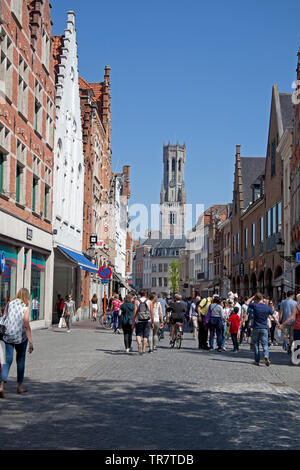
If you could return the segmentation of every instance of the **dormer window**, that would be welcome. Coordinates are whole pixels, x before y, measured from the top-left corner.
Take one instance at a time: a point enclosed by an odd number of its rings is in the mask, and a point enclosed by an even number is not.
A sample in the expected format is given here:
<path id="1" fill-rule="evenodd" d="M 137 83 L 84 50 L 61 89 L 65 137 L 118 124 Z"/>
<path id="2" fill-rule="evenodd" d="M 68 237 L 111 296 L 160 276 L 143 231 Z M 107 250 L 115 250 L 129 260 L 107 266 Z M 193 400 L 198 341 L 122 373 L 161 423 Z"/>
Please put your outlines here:
<path id="1" fill-rule="evenodd" d="M 253 190 L 252 197 L 252 201 L 253 203 L 258 199 L 261 197 L 261 185 L 259 184 L 254 184 L 253 187 L 252 192 Z"/>

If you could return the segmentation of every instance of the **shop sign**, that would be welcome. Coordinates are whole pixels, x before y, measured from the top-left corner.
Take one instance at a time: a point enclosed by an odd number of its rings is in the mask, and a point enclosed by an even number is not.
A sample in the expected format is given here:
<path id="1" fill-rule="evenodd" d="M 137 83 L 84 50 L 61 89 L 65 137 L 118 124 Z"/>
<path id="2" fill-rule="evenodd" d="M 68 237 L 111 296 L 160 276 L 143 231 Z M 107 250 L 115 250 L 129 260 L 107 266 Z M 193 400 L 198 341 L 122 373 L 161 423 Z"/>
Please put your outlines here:
<path id="1" fill-rule="evenodd" d="M 1 251 L 0 260 L 0 262 L 1 272 L 4 273 L 6 265 L 6 256 L 4 251 Z"/>
<path id="2" fill-rule="evenodd" d="M 296 262 L 299 263 L 300 263 L 300 252 L 297 252 L 296 255 Z"/>
<path id="3" fill-rule="evenodd" d="M 33 236 L 33 230 L 28 228 L 27 229 L 26 235 L 27 239 L 28 240 L 32 240 Z"/>

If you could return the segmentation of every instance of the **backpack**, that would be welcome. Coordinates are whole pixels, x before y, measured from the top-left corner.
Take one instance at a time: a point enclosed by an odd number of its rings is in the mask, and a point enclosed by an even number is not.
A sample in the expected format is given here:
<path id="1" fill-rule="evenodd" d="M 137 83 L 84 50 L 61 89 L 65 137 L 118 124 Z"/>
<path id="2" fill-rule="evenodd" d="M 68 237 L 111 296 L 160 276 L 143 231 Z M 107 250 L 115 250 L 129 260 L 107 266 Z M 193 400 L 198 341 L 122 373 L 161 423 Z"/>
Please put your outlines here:
<path id="1" fill-rule="evenodd" d="M 150 319 L 150 310 L 147 303 L 147 299 L 145 302 L 140 302 L 139 306 L 137 310 L 137 320 L 142 321 L 149 321 Z"/>

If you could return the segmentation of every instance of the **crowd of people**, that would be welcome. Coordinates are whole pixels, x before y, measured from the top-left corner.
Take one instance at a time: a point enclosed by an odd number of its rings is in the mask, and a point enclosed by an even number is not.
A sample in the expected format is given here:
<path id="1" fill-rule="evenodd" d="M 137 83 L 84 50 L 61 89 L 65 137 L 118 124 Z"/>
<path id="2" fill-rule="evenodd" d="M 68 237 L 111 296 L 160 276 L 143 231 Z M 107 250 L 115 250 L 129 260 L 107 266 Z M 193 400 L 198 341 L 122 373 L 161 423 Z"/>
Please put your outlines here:
<path id="1" fill-rule="evenodd" d="M 171 300 L 151 293 L 149 297 L 143 289 L 138 295 L 127 295 L 123 302 L 116 293 L 109 301 L 108 308 L 101 314 L 110 316 L 112 328 L 116 334 L 123 330 L 125 353 L 131 353 L 133 332 L 135 330 L 139 356 L 143 355 L 148 348 L 149 353 L 156 352 L 159 338 L 164 336 L 164 330 L 170 329 L 170 343 L 174 343 L 174 335 L 176 323 L 186 324 L 186 328 L 190 328 L 199 349 L 210 351 L 214 350 L 222 352 L 227 350 L 230 335 L 234 354 L 238 353 L 243 342 L 248 343 L 254 354 L 254 365 L 260 366 L 260 345 L 262 349 L 265 365 L 270 366 L 270 346 L 281 342 L 283 348 L 291 357 L 291 364 L 298 365 L 293 360 L 293 354 L 300 346 L 300 293 L 296 296 L 292 290 L 286 293 L 277 307 L 272 300 L 265 297 L 260 293 L 256 293 L 250 298 L 242 298 L 229 291 L 227 299 L 221 299 L 217 294 L 206 298 L 184 299 L 177 293 Z M 13 358 L 14 349 L 16 350 L 17 372 L 17 393 L 21 394 L 27 391 L 23 386 L 26 351 L 29 343 L 29 353 L 33 351 L 32 335 L 30 325 L 30 292 L 26 289 L 21 289 L 13 300 L 8 303 L 0 320 L 0 339 L 4 346 L 5 362 L 0 360 L 0 399 L 5 397 L 5 388 Z M 64 300 L 58 295 L 57 310 L 60 320 L 65 319 L 68 333 L 70 331 L 72 320 L 75 314 L 75 304 L 70 294 Z M 95 320 L 100 312 L 98 298 L 95 294 L 91 300 L 91 319 Z"/>
<path id="2" fill-rule="evenodd" d="M 145 353 L 148 345 L 149 354 L 156 350 L 159 337 L 163 337 L 165 328 L 170 329 L 170 344 L 174 341 L 175 324 L 179 322 L 185 324 L 185 328 L 191 328 L 194 339 L 198 341 L 198 349 L 222 352 L 227 350 L 229 345 L 229 338 L 231 338 L 233 352 L 238 353 L 243 342 L 249 344 L 250 349 L 254 351 L 254 365 L 260 365 L 260 345 L 262 349 L 265 365 L 270 366 L 270 357 L 269 350 L 271 346 L 281 344 L 284 350 L 291 354 L 293 341 L 300 341 L 300 293 L 295 301 L 295 293 L 290 291 L 283 295 L 281 302 L 277 305 L 269 298 L 257 293 L 250 298 L 243 298 L 229 291 L 227 298 L 221 298 L 217 294 L 204 298 L 197 296 L 193 299 L 183 299 L 181 295 L 175 294 L 174 298 L 166 298 L 162 295 L 151 294 L 147 297 L 146 292 L 141 291 L 137 296 L 127 295 L 124 302 L 119 299 L 119 295 L 115 294 L 109 301 L 105 314 L 111 318 L 111 325 L 115 333 L 124 333 L 125 353 L 132 351 L 132 333 L 135 328 L 139 355 Z"/>

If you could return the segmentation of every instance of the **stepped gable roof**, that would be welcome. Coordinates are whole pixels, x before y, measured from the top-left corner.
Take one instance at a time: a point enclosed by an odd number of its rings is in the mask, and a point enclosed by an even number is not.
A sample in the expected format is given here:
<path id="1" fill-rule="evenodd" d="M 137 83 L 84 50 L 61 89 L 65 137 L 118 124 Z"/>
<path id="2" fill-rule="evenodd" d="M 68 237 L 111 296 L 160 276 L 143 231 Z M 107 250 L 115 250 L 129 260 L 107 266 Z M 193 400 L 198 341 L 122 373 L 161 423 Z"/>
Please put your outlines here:
<path id="1" fill-rule="evenodd" d="M 282 121 L 283 127 L 283 131 L 288 128 L 292 128 L 293 126 L 293 116 L 294 112 L 292 98 L 292 94 L 288 93 L 279 93 L 280 104 L 281 110 Z"/>
<path id="2" fill-rule="evenodd" d="M 240 157 L 241 165 L 242 186 L 243 196 L 243 205 L 244 209 L 248 206 L 252 199 L 252 191 L 251 186 L 265 171 L 266 157 Z"/>

